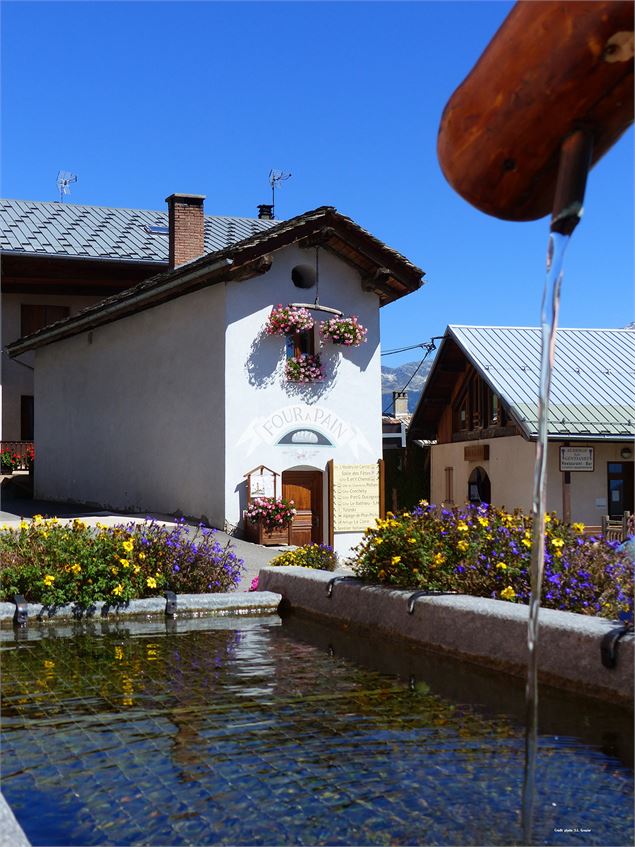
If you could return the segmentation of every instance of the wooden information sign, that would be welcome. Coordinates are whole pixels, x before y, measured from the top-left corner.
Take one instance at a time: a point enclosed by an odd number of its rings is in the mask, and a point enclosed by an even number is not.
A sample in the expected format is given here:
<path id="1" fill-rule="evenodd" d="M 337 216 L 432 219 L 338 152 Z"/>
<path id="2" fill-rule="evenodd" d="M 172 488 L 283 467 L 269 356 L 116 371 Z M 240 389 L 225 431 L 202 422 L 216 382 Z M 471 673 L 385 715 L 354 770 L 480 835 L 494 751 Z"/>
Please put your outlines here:
<path id="1" fill-rule="evenodd" d="M 331 522 L 332 532 L 361 532 L 370 526 L 374 526 L 376 518 L 380 517 L 382 511 L 381 494 L 381 470 L 380 463 L 366 464 L 341 464 L 329 463 L 331 471 Z"/>
<path id="2" fill-rule="evenodd" d="M 261 465 L 244 475 L 247 479 L 247 485 L 248 505 L 255 499 L 262 497 L 277 497 L 277 478 L 279 474 L 263 465 Z"/>

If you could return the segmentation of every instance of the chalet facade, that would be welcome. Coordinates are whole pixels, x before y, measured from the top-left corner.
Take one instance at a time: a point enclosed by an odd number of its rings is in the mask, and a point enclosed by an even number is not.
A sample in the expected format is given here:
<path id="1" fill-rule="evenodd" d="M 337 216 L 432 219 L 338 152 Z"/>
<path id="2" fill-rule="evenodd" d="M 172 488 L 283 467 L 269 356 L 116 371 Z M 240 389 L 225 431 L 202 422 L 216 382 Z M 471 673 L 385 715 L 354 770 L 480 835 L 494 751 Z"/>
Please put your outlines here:
<path id="1" fill-rule="evenodd" d="M 0 199 L 0 253 L 2 258 L 1 331 L 1 349 L 19 338 L 33 333 L 45 326 L 72 315 L 106 297 L 125 290 L 169 267 L 170 257 L 169 220 L 170 210 L 179 205 L 177 194 L 167 199 L 168 212 L 77 205 L 69 203 Z M 0 441 L 32 441 L 34 428 L 33 385 L 33 354 L 26 354 L 16 361 L 2 355 L 0 387 Z M 267 219 L 205 216 L 201 253 L 210 253 L 274 225 Z M 198 200 L 202 216 L 202 198 Z"/>
<path id="2" fill-rule="evenodd" d="M 382 455 L 379 307 L 419 288 L 424 272 L 334 209 L 323 207 L 284 222 L 141 283 L 9 346 L 11 356 L 35 355 L 36 462 L 35 496 L 61 501 L 68 499 L 120 509 L 185 514 L 203 518 L 216 527 L 241 528 L 248 497 L 246 473 L 262 465 L 277 474 L 277 493 L 294 499 L 298 508 L 290 539 L 292 543 L 333 541 L 338 552 L 345 553 L 361 538 L 360 531 L 336 531 L 330 494 L 329 465 L 375 467 Z M 265 330 L 273 308 L 280 304 L 305 307 L 315 325 L 303 333 L 268 334 Z M 356 317 L 368 332 L 360 346 L 339 345 L 319 334 L 319 323 L 339 315 Z M 289 379 L 289 362 L 304 355 L 320 355 L 322 376 L 302 383 Z M 193 211 L 188 224 L 196 228 L 201 220 Z"/>
<path id="3" fill-rule="evenodd" d="M 540 362 L 540 330 L 536 328 L 448 326 L 410 426 L 409 438 L 436 439 L 431 449 L 431 499 L 438 503 L 488 502 L 500 507 L 530 509 L 537 428 L 537 399 Z M 635 332 L 627 329 L 562 329 L 558 331 L 549 425 L 548 508 L 568 520 L 598 526 L 604 514 L 617 519 L 626 511 L 633 511 L 633 452 L 635 432 Z"/>

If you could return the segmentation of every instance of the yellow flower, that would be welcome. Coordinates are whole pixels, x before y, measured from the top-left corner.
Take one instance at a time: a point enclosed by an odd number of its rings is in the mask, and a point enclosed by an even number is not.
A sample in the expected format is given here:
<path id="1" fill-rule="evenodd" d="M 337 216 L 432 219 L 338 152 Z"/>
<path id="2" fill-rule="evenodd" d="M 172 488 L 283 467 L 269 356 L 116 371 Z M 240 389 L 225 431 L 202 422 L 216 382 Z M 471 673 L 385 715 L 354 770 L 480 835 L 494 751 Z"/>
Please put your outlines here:
<path id="1" fill-rule="evenodd" d="M 554 551 L 554 556 L 557 558 L 561 558 L 563 554 L 561 550 L 559 549 L 558 549 Z"/>
<path id="2" fill-rule="evenodd" d="M 123 649 L 121 646 L 118 645 L 114 647 L 114 655 L 117 660 L 119 660 L 123 659 L 124 654 Z"/>
<path id="3" fill-rule="evenodd" d="M 446 559 L 445 555 L 440 552 L 436 552 L 433 558 L 433 564 L 434 566 L 438 566 L 444 563 Z M 463 543 L 465 542 L 460 542 Z"/>
<path id="4" fill-rule="evenodd" d="M 373 539 L 373 545 L 377 546 L 381 544 L 381 542 L 382 544 L 384 539 L 380 537 L 375 537 L 377 538 Z"/>
<path id="5" fill-rule="evenodd" d="M 33 522 L 36 526 L 37 525 L 43 521 L 43 517 L 41 514 L 37 514 L 33 516 Z"/>
<path id="6" fill-rule="evenodd" d="M 560 538 L 553 538 L 551 543 L 553 544 L 551 545 L 557 548 L 560 548 L 564 546 L 564 541 Z"/>
<path id="7" fill-rule="evenodd" d="M 55 662 L 52 660 L 44 660 L 43 664 L 45 669 L 53 669 L 55 666 Z"/>
<path id="8" fill-rule="evenodd" d="M 71 569 L 73 573 L 77 575 L 77 574 L 81 573 L 81 569 L 82 570 L 80 565 L 76 563 L 71 566 Z"/>
<path id="9" fill-rule="evenodd" d="M 119 561 L 122 566 L 122 567 L 126 568 L 129 567 L 129 560 L 124 558 L 119 558 Z"/>
<path id="10" fill-rule="evenodd" d="M 144 560 L 146 559 L 146 554 L 143 552 L 139 552 L 138 554 L 138 558 L 143 561 Z"/>
<path id="11" fill-rule="evenodd" d="M 419 500 L 419 505 L 423 507 L 427 507 L 429 504 L 430 503 L 426 500 L 424 499 L 420 501 Z"/>
<path id="12" fill-rule="evenodd" d="M 398 564 L 401 560 L 401 556 L 396 555 L 391 558 L 391 564 L 393 565 Z"/>
<path id="13" fill-rule="evenodd" d="M 381 580 L 385 579 L 386 575 L 384 570 L 380 570 L 378 573 L 378 578 Z"/>
<path id="14" fill-rule="evenodd" d="M 507 566 L 506 563 L 502 562 L 498 562 L 500 563 L 497 563 L 496 568 L 502 570 L 507 570 Z"/>
<path id="15" fill-rule="evenodd" d="M 457 530 L 460 532 L 467 532 L 469 528 L 467 524 L 463 521 L 459 521 L 457 524 Z"/>
<path id="16" fill-rule="evenodd" d="M 123 587 L 121 584 L 117 584 L 113 590 L 113 594 L 117 596 L 121 595 L 123 592 Z"/>
<path id="17" fill-rule="evenodd" d="M 119 569 L 118 568 L 113 566 L 113 567 L 110 568 L 110 570 L 113 575 L 117 575 L 119 571 Z"/>
<path id="18" fill-rule="evenodd" d="M 22 520 L 19 525 L 19 528 L 22 530 L 28 529 L 29 528 L 29 524 L 26 521 Z"/>
<path id="19" fill-rule="evenodd" d="M 128 541 L 123 542 L 123 549 L 127 552 L 131 552 L 133 549 L 134 544 L 132 540 L 128 540 Z"/>
<path id="20" fill-rule="evenodd" d="M 583 532 L 585 528 L 585 524 L 583 523 L 574 523 L 570 526 L 574 531 L 578 533 L 582 533 Z"/>
<path id="21" fill-rule="evenodd" d="M 74 519 L 73 522 L 73 528 L 76 529 L 85 529 L 87 524 L 83 521 L 79 519 Z"/>
<path id="22" fill-rule="evenodd" d="M 464 540 L 460 540 L 457 544 L 457 548 L 461 551 L 463 552 L 467 550 L 469 545 L 468 546 L 468 542 Z"/>
<path id="23" fill-rule="evenodd" d="M 504 590 L 500 592 L 501 598 L 512 601 L 516 597 L 516 593 L 512 587 L 513 586 L 507 586 Z"/>
<path id="24" fill-rule="evenodd" d="M 416 538 L 412 537 L 410 538 L 408 538 L 408 543 L 412 544 L 416 544 L 417 542 Z"/>
<path id="25" fill-rule="evenodd" d="M 545 524 L 550 523 L 552 519 L 550 514 L 546 513 L 544 518 L 545 522 Z"/>
<path id="26" fill-rule="evenodd" d="M 481 516 L 480 515 L 477 519 L 478 523 L 483 527 L 487 527 L 488 525 L 488 520 L 485 518 Z"/>
<path id="27" fill-rule="evenodd" d="M 48 575 L 45 575 L 43 581 L 45 585 L 45 586 L 50 587 L 54 582 L 56 578 L 55 576 L 46 574 Z"/>
<path id="28" fill-rule="evenodd" d="M 528 548 L 529 548 L 533 545 L 532 544 L 531 540 L 527 538 L 523 538 L 521 541 L 522 544 Z"/>
<path id="29" fill-rule="evenodd" d="M 152 577 L 148 577 L 146 581 L 147 586 L 151 588 L 156 588 L 157 584 L 156 579 Z"/>
<path id="30" fill-rule="evenodd" d="M 133 571 L 136 575 L 137 574 L 140 572 L 140 566 L 135 564 L 133 567 Z"/>

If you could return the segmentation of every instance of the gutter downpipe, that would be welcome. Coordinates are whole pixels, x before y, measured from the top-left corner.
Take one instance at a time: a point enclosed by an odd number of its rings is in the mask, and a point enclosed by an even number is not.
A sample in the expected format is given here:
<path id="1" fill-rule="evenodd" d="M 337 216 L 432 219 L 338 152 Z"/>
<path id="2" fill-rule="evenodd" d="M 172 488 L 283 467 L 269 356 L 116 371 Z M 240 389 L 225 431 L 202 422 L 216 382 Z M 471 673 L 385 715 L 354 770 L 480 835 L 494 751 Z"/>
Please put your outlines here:
<path id="1" fill-rule="evenodd" d="M 101 320 L 93 326 L 96 317 L 102 318 L 113 315 L 131 305 L 142 303 L 155 295 L 168 292 L 182 284 L 199 278 L 218 270 L 232 266 L 235 261 L 226 258 L 204 268 L 195 270 L 187 274 L 181 275 L 175 280 L 171 280 L 157 288 L 153 288 L 105 308 L 94 315 L 79 320 L 73 325 L 74 335 L 82 331 L 110 322 Z M 23 344 L 16 342 L 5 348 L 11 358 L 66 337 L 64 333 L 65 327 L 61 327 L 57 330 L 53 330 L 39 338 L 35 344 L 30 344 L 27 339 Z"/>

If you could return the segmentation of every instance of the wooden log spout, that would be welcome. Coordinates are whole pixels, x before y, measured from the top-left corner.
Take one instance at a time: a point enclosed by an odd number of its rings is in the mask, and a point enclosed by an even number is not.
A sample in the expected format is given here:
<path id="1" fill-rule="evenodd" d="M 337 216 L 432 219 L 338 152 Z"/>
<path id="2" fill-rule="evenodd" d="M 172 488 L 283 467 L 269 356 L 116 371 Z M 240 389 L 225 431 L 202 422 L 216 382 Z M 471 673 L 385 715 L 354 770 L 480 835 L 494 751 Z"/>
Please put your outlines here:
<path id="1" fill-rule="evenodd" d="M 519 221 L 538 219 L 552 211 L 561 145 L 566 137 L 580 128 L 592 134 L 594 165 L 633 122 L 633 3 L 620 0 L 570 2 L 522 0 L 516 4 L 466 79 L 452 96 L 443 113 L 438 138 L 438 156 L 445 178 L 462 197 L 480 210 L 500 218 Z"/>

